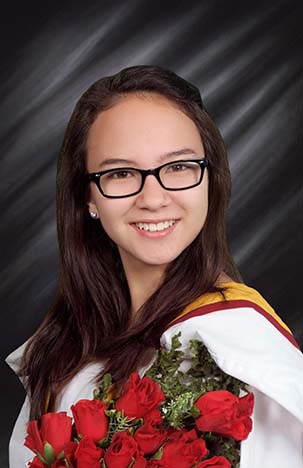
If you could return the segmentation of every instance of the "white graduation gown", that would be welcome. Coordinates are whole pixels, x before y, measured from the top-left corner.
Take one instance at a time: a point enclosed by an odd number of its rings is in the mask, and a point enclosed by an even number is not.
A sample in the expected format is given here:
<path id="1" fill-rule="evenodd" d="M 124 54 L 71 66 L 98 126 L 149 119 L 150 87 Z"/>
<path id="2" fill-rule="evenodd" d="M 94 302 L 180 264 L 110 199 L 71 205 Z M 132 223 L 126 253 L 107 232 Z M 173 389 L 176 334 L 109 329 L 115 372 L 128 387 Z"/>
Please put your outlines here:
<path id="1" fill-rule="evenodd" d="M 247 383 L 255 396 L 255 403 L 253 415 L 253 429 L 247 440 L 241 442 L 241 457 L 240 468 L 303 468 L 303 356 L 291 334 L 281 326 L 281 319 L 268 313 L 271 308 L 257 291 L 239 283 L 232 283 L 235 288 L 231 291 L 229 301 L 198 301 L 189 306 L 187 313 L 172 323 L 160 338 L 162 346 L 169 348 L 172 336 L 181 331 L 182 350 L 188 355 L 187 348 L 189 339 L 201 339 L 220 368 L 225 372 Z M 102 364 L 91 364 L 80 371 L 66 387 L 58 399 L 57 411 L 66 411 L 71 416 L 70 406 L 78 400 L 85 398 L 92 399 L 95 386 L 94 378 L 101 369 Z M 28 399 L 26 398 L 15 424 L 10 441 L 10 468 L 23 468 L 33 457 L 33 453 L 23 445 L 29 413 Z M 17 372 L 24 347 L 23 345 L 8 356 L 7 363 Z M 139 371 L 142 376 L 146 368 Z M 250 292 L 250 297 L 244 294 Z"/>

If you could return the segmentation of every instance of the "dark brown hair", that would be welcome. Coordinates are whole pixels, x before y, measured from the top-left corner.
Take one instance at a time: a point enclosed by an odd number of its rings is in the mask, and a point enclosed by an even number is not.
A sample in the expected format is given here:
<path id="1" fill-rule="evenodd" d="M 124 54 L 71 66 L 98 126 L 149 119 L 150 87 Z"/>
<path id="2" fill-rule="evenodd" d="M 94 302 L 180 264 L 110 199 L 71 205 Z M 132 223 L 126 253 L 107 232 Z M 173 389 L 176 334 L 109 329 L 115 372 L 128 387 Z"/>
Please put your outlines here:
<path id="1" fill-rule="evenodd" d="M 231 192 L 231 180 L 225 146 L 221 136 L 213 121 L 205 109 L 198 89 L 171 71 L 157 66 L 142 66 L 127 67 L 115 75 L 102 78 L 94 83 L 81 97 L 74 110 L 67 128 L 58 162 L 57 177 L 57 224 L 60 258 L 60 272 L 58 289 L 53 305 L 38 330 L 29 341 L 23 360 L 21 375 L 26 375 L 31 404 L 31 418 L 38 418 L 44 411 L 53 409 L 56 396 L 77 372 L 90 361 L 106 361 L 105 369 L 99 377 L 106 371 L 110 371 L 116 382 L 123 382 L 132 371 L 147 363 L 159 342 L 163 330 L 193 300 L 208 291 L 220 291 L 224 294 L 224 288 L 214 286 L 222 270 L 235 281 L 242 282 L 241 276 L 230 255 L 226 235 L 226 213 Z M 209 173 L 209 204 L 207 217 L 203 229 L 193 241 L 167 268 L 161 285 L 142 306 L 136 315 L 136 319 L 130 324 L 130 293 L 117 247 L 104 231 L 100 222 L 90 219 L 87 205 L 89 186 L 85 177 L 86 169 L 86 147 L 88 132 L 99 113 L 111 107 L 128 93 L 158 93 L 177 105 L 183 112 L 193 120 L 199 130 L 206 154 L 210 162 Z"/>

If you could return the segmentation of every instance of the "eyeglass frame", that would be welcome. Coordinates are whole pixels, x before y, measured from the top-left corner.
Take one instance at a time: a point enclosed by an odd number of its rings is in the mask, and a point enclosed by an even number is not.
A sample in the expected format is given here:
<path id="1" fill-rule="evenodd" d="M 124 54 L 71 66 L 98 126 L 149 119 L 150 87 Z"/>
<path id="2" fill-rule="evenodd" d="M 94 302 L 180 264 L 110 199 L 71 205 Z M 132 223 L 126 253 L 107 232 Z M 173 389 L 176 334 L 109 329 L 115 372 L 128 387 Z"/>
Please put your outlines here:
<path id="1" fill-rule="evenodd" d="M 185 159 L 169 162 L 164 164 L 153 169 L 142 169 L 130 167 L 121 167 L 109 169 L 102 171 L 90 173 L 86 173 L 87 178 L 90 182 L 94 182 L 97 186 L 100 192 L 104 197 L 109 198 L 125 198 L 136 195 L 141 192 L 144 186 L 145 181 L 148 175 L 154 175 L 162 188 L 169 191 L 178 191 L 190 189 L 200 185 L 203 179 L 205 169 L 210 166 L 209 158 L 205 157 L 201 159 Z M 173 164 L 182 163 L 186 162 L 194 162 L 198 163 L 201 169 L 201 173 L 200 178 L 198 182 L 188 187 L 182 188 L 166 188 L 162 182 L 160 178 L 160 170 L 164 167 Z M 141 186 L 137 191 L 127 195 L 123 195 L 119 196 L 115 195 L 106 195 L 101 187 L 100 180 L 101 176 L 107 173 L 118 171 L 122 171 L 123 170 L 134 170 L 140 173 L 141 177 Z"/>

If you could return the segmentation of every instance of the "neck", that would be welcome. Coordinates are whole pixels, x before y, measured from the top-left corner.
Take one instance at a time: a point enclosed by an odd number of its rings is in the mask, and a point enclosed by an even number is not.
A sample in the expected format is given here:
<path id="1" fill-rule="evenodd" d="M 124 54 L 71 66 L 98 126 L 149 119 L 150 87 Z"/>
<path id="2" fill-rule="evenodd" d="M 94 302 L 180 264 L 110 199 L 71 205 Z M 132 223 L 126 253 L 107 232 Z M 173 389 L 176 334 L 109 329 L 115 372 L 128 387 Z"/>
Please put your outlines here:
<path id="1" fill-rule="evenodd" d="M 160 285 L 165 271 L 166 265 L 151 265 L 145 264 L 134 259 L 125 258 L 122 253 L 121 258 L 128 284 L 131 300 L 131 314 L 135 315 L 138 310 L 155 291 Z"/>

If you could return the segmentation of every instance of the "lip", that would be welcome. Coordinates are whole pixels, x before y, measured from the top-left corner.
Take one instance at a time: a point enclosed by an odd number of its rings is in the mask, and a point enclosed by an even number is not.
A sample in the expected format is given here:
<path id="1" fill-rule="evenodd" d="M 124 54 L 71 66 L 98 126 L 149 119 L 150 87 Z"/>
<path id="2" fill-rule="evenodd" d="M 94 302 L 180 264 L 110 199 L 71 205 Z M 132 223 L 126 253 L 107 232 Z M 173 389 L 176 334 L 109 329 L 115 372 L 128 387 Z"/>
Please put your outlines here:
<path id="1" fill-rule="evenodd" d="M 136 223 L 131 223 L 130 225 L 135 231 L 138 234 L 142 237 L 153 239 L 159 239 L 164 237 L 170 234 L 175 228 L 178 225 L 179 219 L 176 219 L 174 224 L 171 226 L 167 228 L 162 231 L 154 231 L 154 232 L 142 230 L 138 228 L 135 224 Z M 163 222 L 167 220 L 169 219 L 167 219 L 163 221 L 159 221 L 155 222 L 156 221 L 149 221 L 149 223 L 157 224 L 155 223 L 159 222 Z M 139 221 L 143 223 L 148 223 L 147 221 Z M 173 219 L 175 218 L 170 218 Z"/>

